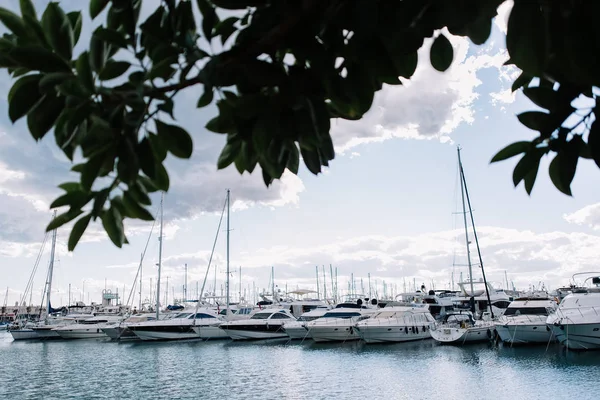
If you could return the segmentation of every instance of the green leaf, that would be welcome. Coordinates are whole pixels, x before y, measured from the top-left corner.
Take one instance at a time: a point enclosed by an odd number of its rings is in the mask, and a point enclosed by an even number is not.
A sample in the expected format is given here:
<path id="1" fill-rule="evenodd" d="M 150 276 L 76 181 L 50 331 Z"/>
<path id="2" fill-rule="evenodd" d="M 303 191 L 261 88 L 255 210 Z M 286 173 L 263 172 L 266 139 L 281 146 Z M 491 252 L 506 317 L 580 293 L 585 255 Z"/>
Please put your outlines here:
<path id="1" fill-rule="evenodd" d="M 43 92 L 54 91 L 55 87 L 63 82 L 68 79 L 72 79 L 74 77 L 72 73 L 62 72 L 58 72 L 52 73 L 45 74 L 43 78 L 40 80 L 39 85 L 40 88 Z"/>
<path id="2" fill-rule="evenodd" d="M 205 0 L 197 0 L 197 4 L 199 8 L 202 15 L 202 29 L 206 38 L 209 43 L 213 36 L 213 30 L 219 19 L 215 11 L 215 10 L 209 2 Z"/>
<path id="3" fill-rule="evenodd" d="M 117 208 L 113 205 L 107 211 L 103 213 L 102 218 L 102 223 L 104 228 L 112 242 L 118 247 L 121 248 L 124 242 L 125 237 L 124 234 L 123 218 L 121 214 Z"/>
<path id="4" fill-rule="evenodd" d="M 64 108 L 65 104 L 65 97 L 57 97 L 49 94 L 42 97 L 40 101 L 31 109 L 27 115 L 27 121 L 28 127 L 34 139 L 39 140 L 51 129 Z"/>
<path id="5" fill-rule="evenodd" d="M 56 52 L 60 56 L 67 60 L 71 60 L 74 41 L 73 29 L 69 20 L 58 4 L 59 3 L 50 2 L 42 15 L 41 24 L 48 39 L 52 47 Z"/>
<path id="6" fill-rule="evenodd" d="M 297 147 L 294 143 L 290 148 L 289 157 L 286 166 L 288 170 L 296 175 L 298 174 L 299 166 L 299 152 Z"/>
<path id="7" fill-rule="evenodd" d="M 26 14 L 23 18 L 25 24 L 30 33 L 31 38 L 36 40 L 40 46 L 45 48 L 51 51 L 51 47 L 49 43 L 45 33 L 40 23 L 36 17 L 32 17 Z"/>
<path id="8" fill-rule="evenodd" d="M 99 79 L 104 81 L 114 79 L 124 74 L 128 70 L 131 65 L 130 63 L 123 61 L 115 61 L 109 60 L 106 64 L 102 70 L 98 75 Z"/>
<path id="9" fill-rule="evenodd" d="M 16 62 L 19 66 L 28 68 L 32 70 L 38 70 L 42 72 L 58 72 L 62 71 L 67 72 L 71 70 L 71 67 L 62 59 L 50 51 L 40 46 L 19 46 L 9 51 L 8 56 Z"/>
<path id="10" fill-rule="evenodd" d="M 0 7 L 0 21 L 9 31 L 13 32 L 16 36 L 21 37 L 28 37 L 28 32 L 25 25 L 23 20 L 19 16 L 8 10 L 4 8 Z"/>
<path id="11" fill-rule="evenodd" d="M 550 116 L 548 113 L 536 111 L 530 111 L 522 113 L 517 116 L 520 122 L 524 125 L 530 129 L 537 131 L 545 131 L 549 125 L 550 119 L 549 121 Z"/>
<path id="12" fill-rule="evenodd" d="M 73 11 L 75 12 L 71 12 L 67 13 L 67 17 L 71 25 L 73 32 L 73 41 L 74 45 L 76 45 L 80 37 L 82 25 L 82 19 L 81 12 L 79 12 Z"/>
<path id="13" fill-rule="evenodd" d="M 50 222 L 46 228 L 46 232 L 52 231 L 76 218 L 84 212 L 81 210 L 70 210 L 66 212 L 58 215 Z"/>
<path id="14" fill-rule="evenodd" d="M 197 108 L 201 108 L 206 106 L 210 104 L 213 100 L 213 88 L 206 85 L 205 85 L 203 94 L 199 99 L 197 104 Z"/>
<path id="15" fill-rule="evenodd" d="M 512 85 L 511 89 L 513 92 L 524 86 L 526 86 L 532 81 L 533 77 L 533 76 L 529 75 L 522 71 L 518 78 L 517 77 Z"/>
<path id="16" fill-rule="evenodd" d="M 87 204 L 91 198 L 89 194 L 82 191 L 70 191 L 54 200 L 50 205 L 50 209 L 61 207 L 68 205 L 72 208 L 80 208 Z"/>
<path id="17" fill-rule="evenodd" d="M 568 142 L 559 150 L 557 155 L 550 164 L 549 169 L 550 178 L 557 189 L 570 196 L 572 195 L 570 186 L 576 171 L 581 147 L 584 143 L 580 135 L 574 135 L 572 139 Z"/>
<path id="18" fill-rule="evenodd" d="M 78 182 L 65 182 L 67 183 L 60 184 L 58 187 L 66 191 L 66 192 L 79 191 L 83 191 L 83 189 L 80 183 Z"/>
<path id="19" fill-rule="evenodd" d="M 142 175 L 140 175 L 139 177 L 138 175 L 138 180 L 142 186 L 146 189 L 146 191 L 150 193 L 158 191 L 159 189 L 153 181 L 146 177 Z"/>
<path id="20" fill-rule="evenodd" d="M 136 200 L 129 192 L 130 191 L 125 191 L 123 195 L 123 204 L 128 213 L 132 216 L 130 217 L 153 222 L 154 218 L 151 213 L 147 211 L 144 207 L 140 206 Z"/>
<path id="21" fill-rule="evenodd" d="M 526 74 L 536 76 L 541 76 L 545 68 L 547 53 L 547 25 L 539 2 L 521 1 L 516 1 L 513 7 L 508 21 L 506 43 L 507 49 L 510 56 L 510 60 Z"/>
<path id="22" fill-rule="evenodd" d="M 453 48 L 450 42 L 443 33 L 440 33 L 434 41 L 431 47 L 430 51 L 430 55 L 431 65 L 437 70 L 442 72 L 448 69 L 453 61 Z"/>
<path id="23" fill-rule="evenodd" d="M 92 209 L 91 213 L 95 220 L 99 216 L 100 216 L 103 210 L 105 204 L 109 196 L 111 191 L 110 187 L 103 189 L 96 193 L 96 195 Z"/>
<path id="24" fill-rule="evenodd" d="M 523 92 L 533 103 L 542 108 L 549 110 L 551 112 L 559 109 L 566 101 L 567 107 L 571 101 L 570 97 L 563 100 L 559 92 L 555 91 L 551 88 L 547 87 L 531 87 L 523 89 Z"/>
<path id="25" fill-rule="evenodd" d="M 167 172 L 164 166 L 161 162 L 157 162 L 156 169 L 157 173 L 156 174 L 156 178 L 151 180 L 152 182 L 158 190 L 168 191 L 170 184 L 169 177 Z"/>
<path id="26" fill-rule="evenodd" d="M 105 160 L 104 154 L 97 154 L 89 159 L 82 168 L 81 175 L 81 184 L 85 190 L 90 190 L 96 178 L 97 178 L 101 168 Z"/>
<path id="27" fill-rule="evenodd" d="M 129 185 L 128 192 L 136 202 L 146 205 L 152 205 L 151 200 L 144 185 L 138 180 L 133 185 Z"/>
<path id="28" fill-rule="evenodd" d="M 73 251 L 80 240 L 83 234 L 87 228 L 91 219 L 92 215 L 88 214 L 77 221 L 74 225 L 71 231 L 68 241 L 68 250 Z"/>
<path id="29" fill-rule="evenodd" d="M 89 53 L 85 50 L 79 57 L 76 63 L 76 69 L 79 81 L 86 89 L 92 93 L 95 92 L 94 78 L 92 72 L 90 65 Z"/>
<path id="30" fill-rule="evenodd" d="M 144 173 L 152 179 L 156 178 L 156 164 L 157 160 L 151 146 L 149 139 L 145 136 L 139 143 L 137 149 L 137 154 L 139 158 L 141 168 Z"/>
<path id="31" fill-rule="evenodd" d="M 107 43 L 115 46 L 119 48 L 127 48 L 128 44 L 127 40 L 122 33 L 115 30 L 100 27 L 94 31 L 93 35 Z"/>
<path id="32" fill-rule="evenodd" d="M 318 151 L 311 151 L 304 148 L 300 149 L 302 156 L 303 160 L 309 171 L 316 175 L 321 172 L 321 160 Z"/>
<path id="33" fill-rule="evenodd" d="M 93 71 L 98 72 L 102 71 L 106 62 L 107 58 L 107 46 L 105 42 L 93 34 L 90 41 L 90 47 L 89 51 L 90 57 L 90 65 Z"/>
<path id="34" fill-rule="evenodd" d="M 35 19 L 37 18 L 37 16 L 35 8 L 31 0 L 20 0 L 20 9 L 23 17 L 28 16 Z"/>
<path id="35" fill-rule="evenodd" d="M 241 149 L 241 143 L 237 141 L 235 142 L 230 142 L 225 145 L 218 159 L 217 164 L 218 169 L 223 169 L 230 165 L 237 157 Z"/>
<path id="36" fill-rule="evenodd" d="M 131 140 L 129 138 L 120 141 L 118 152 L 117 172 L 119 179 L 129 185 L 135 181 L 138 175 L 140 166 L 138 156 L 133 145 Z"/>
<path id="37" fill-rule="evenodd" d="M 532 190 L 535 183 L 539 167 L 541 157 L 536 159 L 538 160 L 531 166 L 529 171 L 524 177 L 524 185 L 526 190 L 529 195 L 531 195 Z"/>
<path id="38" fill-rule="evenodd" d="M 90 16 L 92 20 L 96 18 L 104 9 L 107 5 L 109 1 L 110 0 L 90 0 L 89 10 Z"/>
<path id="39" fill-rule="evenodd" d="M 153 79 L 160 78 L 166 81 L 170 79 L 175 74 L 176 70 L 171 66 L 177 62 L 177 56 L 172 56 L 168 57 L 153 65 L 151 70 L 147 75 L 147 79 L 151 80 Z"/>
<path id="40" fill-rule="evenodd" d="M 507 146 L 501 150 L 492 158 L 491 163 L 500 161 L 508 159 L 519 154 L 524 153 L 532 149 L 533 146 L 531 142 L 527 141 L 520 141 L 511 144 Z"/>
<path id="41" fill-rule="evenodd" d="M 541 156 L 545 153 L 542 151 L 533 150 L 526 153 L 517 164 L 513 172 L 513 181 L 515 188 L 534 168 L 537 172 Z M 528 193 L 531 191 L 529 189 Z"/>
<path id="42" fill-rule="evenodd" d="M 155 121 L 155 122 L 159 138 L 163 141 L 169 151 L 175 156 L 179 158 L 190 158 L 193 151 L 193 143 L 191 137 L 188 132 L 180 127 L 164 123 L 158 120 Z"/>
<path id="43" fill-rule="evenodd" d="M 591 128 L 589 132 L 588 141 L 588 146 L 592 157 L 597 166 L 600 167 L 600 123 L 597 118 L 592 124 Z"/>
<path id="44" fill-rule="evenodd" d="M 34 106 L 38 102 L 41 95 L 39 91 L 39 85 L 42 75 L 28 75 L 21 78 L 14 83 L 8 95 L 9 109 L 9 118 L 13 123 L 27 114 Z"/>
<path id="45" fill-rule="evenodd" d="M 239 21 L 239 17 L 230 17 L 220 22 L 219 22 L 215 28 L 215 34 L 221 37 L 221 42 L 223 46 L 228 39 L 237 29 L 234 24 Z"/>

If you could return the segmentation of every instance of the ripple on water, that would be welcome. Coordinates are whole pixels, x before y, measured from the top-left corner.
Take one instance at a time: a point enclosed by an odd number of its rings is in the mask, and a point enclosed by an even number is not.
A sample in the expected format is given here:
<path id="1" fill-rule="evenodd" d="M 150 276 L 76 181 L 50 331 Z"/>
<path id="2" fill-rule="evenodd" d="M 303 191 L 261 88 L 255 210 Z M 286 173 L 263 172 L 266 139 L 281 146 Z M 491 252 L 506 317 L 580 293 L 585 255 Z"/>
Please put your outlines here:
<path id="1" fill-rule="evenodd" d="M 86 399 L 137 399 L 141 398 L 174 399 L 217 399 L 224 398 L 247 399 L 263 398 L 292 399 L 367 399 L 381 399 L 464 398 L 466 393 L 479 398 L 569 399 L 574 390 L 580 400 L 594 393 L 600 376 L 600 358 L 598 352 L 582 353 L 565 352 L 557 346 L 525 348 L 492 348 L 485 344 L 465 347 L 441 346 L 432 341 L 385 345 L 368 345 L 361 342 L 322 344 L 309 341 L 291 343 L 281 340 L 245 343 L 226 341 L 201 342 L 121 343 L 99 340 L 40 342 L 13 342 L 9 334 L 2 332 L 0 336 L 0 383 L 3 398 Z"/>

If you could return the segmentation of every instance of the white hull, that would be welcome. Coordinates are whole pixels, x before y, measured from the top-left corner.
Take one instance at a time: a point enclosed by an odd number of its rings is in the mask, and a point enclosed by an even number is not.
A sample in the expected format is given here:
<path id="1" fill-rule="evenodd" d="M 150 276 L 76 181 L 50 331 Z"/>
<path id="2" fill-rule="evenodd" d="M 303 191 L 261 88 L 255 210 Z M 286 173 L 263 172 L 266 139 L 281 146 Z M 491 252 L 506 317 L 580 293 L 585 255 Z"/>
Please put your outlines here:
<path id="1" fill-rule="evenodd" d="M 225 331 L 221 329 L 217 326 L 198 326 L 193 328 L 197 335 L 202 339 L 226 339 L 230 337 Z"/>
<path id="2" fill-rule="evenodd" d="M 58 335 L 64 339 L 90 339 L 107 338 L 107 336 L 102 330 L 100 326 L 93 327 L 92 326 L 84 329 L 80 328 L 69 330 L 71 329 L 56 329 L 55 331 Z"/>
<path id="3" fill-rule="evenodd" d="M 568 324 L 556 325 L 552 324 L 548 325 L 560 343 L 569 349 L 574 350 L 583 350 L 600 349 L 600 323 L 591 323 L 589 324 Z"/>
<path id="4" fill-rule="evenodd" d="M 546 344 L 556 340 L 551 330 L 550 331 L 544 322 L 539 324 L 497 324 L 495 328 L 500 339 L 505 343 L 516 344 L 541 343 Z"/>
<path id="5" fill-rule="evenodd" d="M 20 329 L 18 330 L 11 330 L 10 332 L 13 337 L 14 340 L 28 340 L 37 339 L 40 337 L 31 329 Z"/>
<path id="6" fill-rule="evenodd" d="M 54 329 L 53 331 L 53 327 L 46 327 L 42 328 L 35 328 L 33 329 L 39 339 L 56 339 L 60 338 L 60 336 Z"/>
<path id="7" fill-rule="evenodd" d="M 440 343 L 457 344 L 471 343 L 488 341 L 494 328 L 493 324 L 466 328 L 446 327 L 442 326 L 437 329 L 431 331 L 431 337 Z"/>
<path id="8" fill-rule="evenodd" d="M 397 326 L 361 326 L 355 329 L 360 337 L 362 339 L 367 343 L 403 342 L 419 340 L 430 339 L 431 337 L 430 328 L 423 331 L 422 327 L 416 327 L 415 331 L 413 331 L 413 327 Z"/>
<path id="9" fill-rule="evenodd" d="M 359 340 L 360 338 L 357 331 L 355 330 L 353 326 L 346 326 L 339 324 L 340 325 L 318 326 L 314 326 L 309 328 L 308 333 L 311 338 L 316 342 L 340 341 L 344 341 Z"/>
<path id="10" fill-rule="evenodd" d="M 238 330 L 226 330 L 226 334 L 233 340 L 257 340 L 268 339 L 283 338 L 287 338 L 288 336 L 283 330 L 279 332 L 254 331 Z"/>
<path id="11" fill-rule="evenodd" d="M 287 334 L 290 338 L 291 339 L 301 339 L 310 338 L 308 331 L 305 327 L 300 325 L 296 326 L 290 326 L 284 325 L 284 329 Z"/>
<path id="12" fill-rule="evenodd" d="M 185 333 L 165 332 L 156 331 L 148 330 L 150 331 L 138 330 L 133 331 L 139 339 L 146 341 L 157 340 L 180 340 L 199 339 L 198 333 L 194 332 Z"/>

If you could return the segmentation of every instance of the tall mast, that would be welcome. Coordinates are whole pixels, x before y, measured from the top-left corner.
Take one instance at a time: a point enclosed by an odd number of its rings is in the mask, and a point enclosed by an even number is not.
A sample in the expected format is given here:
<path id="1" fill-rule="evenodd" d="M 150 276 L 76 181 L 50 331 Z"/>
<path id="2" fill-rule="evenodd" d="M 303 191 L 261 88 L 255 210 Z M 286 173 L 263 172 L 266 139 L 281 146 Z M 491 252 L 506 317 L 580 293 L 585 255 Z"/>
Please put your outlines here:
<path id="1" fill-rule="evenodd" d="M 229 285 L 230 277 L 230 191 L 231 190 L 227 189 L 227 229 L 226 252 L 226 286 L 226 315 L 229 316 L 230 310 L 230 283 Z"/>
<path id="2" fill-rule="evenodd" d="M 55 255 L 56 238 L 57 234 L 57 229 L 53 229 L 52 239 L 51 254 L 50 259 L 49 270 L 47 278 L 47 299 L 46 316 L 46 320 L 50 314 L 51 304 L 51 291 L 53 271 Z M 56 218 L 57 213 L 58 212 L 54 211 L 53 219 Z"/>
<path id="3" fill-rule="evenodd" d="M 138 311 L 141 312 L 142 308 L 142 300 L 143 302 L 142 295 L 142 266 L 144 254 L 142 252 L 140 262 L 140 267 L 139 286 L 139 304 Z"/>
<path id="4" fill-rule="evenodd" d="M 185 271 L 184 288 L 184 299 L 183 299 L 185 303 L 187 300 L 187 267 L 187 263 L 185 263 Z"/>
<path id="5" fill-rule="evenodd" d="M 163 210 L 164 196 L 164 192 L 161 193 L 160 212 L 160 221 L 159 244 L 159 249 L 158 272 L 157 280 L 156 297 L 156 318 L 159 319 L 160 303 L 160 286 L 161 274 L 162 258 L 163 236 Z"/>
<path id="6" fill-rule="evenodd" d="M 317 292 L 317 297 L 320 297 L 321 295 L 320 291 L 319 278 L 319 273 L 318 266 L 316 266 L 316 274 Z"/>
<path id="7" fill-rule="evenodd" d="M 461 176 L 464 187 L 464 192 L 466 196 L 468 206 L 475 240 L 480 265 L 484 282 L 485 289 L 492 320 L 494 317 L 488 286 L 485 273 L 477 235 L 469 196 L 467 187 L 466 180 L 460 159 L 460 148 L 459 150 L 459 163 Z"/>
<path id="8" fill-rule="evenodd" d="M 323 300 L 326 300 L 327 298 L 327 287 L 326 280 L 325 267 L 323 264 L 322 269 L 323 275 L 323 279 L 324 295 Z M 318 295 L 317 297 L 319 297 Z"/>
<path id="9" fill-rule="evenodd" d="M 275 298 L 276 300 L 275 292 L 274 275 L 274 266 L 272 266 L 272 289 L 273 305 L 275 304 Z"/>
<path id="10" fill-rule="evenodd" d="M 464 226 L 465 232 L 465 236 L 467 252 L 467 260 L 468 264 L 471 294 L 474 295 L 473 279 L 472 272 L 472 264 L 470 254 L 470 249 L 469 244 L 470 244 L 468 232 L 467 217 L 466 205 L 465 196 L 465 185 L 462 165 L 460 153 L 460 147 L 457 147 L 458 158 L 460 175 L 461 177 L 461 192 L 463 215 Z"/>

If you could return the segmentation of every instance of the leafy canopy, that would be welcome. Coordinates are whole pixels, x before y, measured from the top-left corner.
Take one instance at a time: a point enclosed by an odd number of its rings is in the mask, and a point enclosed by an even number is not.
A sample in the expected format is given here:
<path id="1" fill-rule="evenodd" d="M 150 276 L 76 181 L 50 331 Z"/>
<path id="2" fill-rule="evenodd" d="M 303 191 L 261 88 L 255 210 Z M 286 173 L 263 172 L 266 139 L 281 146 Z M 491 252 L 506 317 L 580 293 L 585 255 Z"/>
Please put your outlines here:
<path id="1" fill-rule="evenodd" d="M 168 154 L 189 159 L 193 149 L 192 137 L 173 119 L 174 95 L 187 88 L 202 85 L 204 91 L 197 104 L 199 109 L 215 102 L 219 113 L 205 125 L 208 130 L 228 137 L 218 160 L 220 170 L 233 164 L 240 173 L 252 173 L 258 164 L 266 185 L 281 177 L 285 169 L 297 174 L 301 157 L 309 171 L 317 175 L 335 156 L 330 131 L 331 118 L 358 120 L 371 108 L 374 95 L 384 84 L 401 85 L 400 77 L 409 79 L 417 67 L 418 52 L 426 38 L 434 38 L 430 53 L 431 65 L 441 72 L 451 67 L 454 49 L 442 29 L 481 45 L 488 39 L 501 0 L 201 0 L 163 0 L 144 22 L 139 19 L 142 0 L 89 0 L 89 13 L 93 20 L 103 14 L 104 22 L 94 31 L 82 54 L 72 54 L 82 28 L 81 12 L 64 12 L 58 3 L 50 2 L 40 16 L 30 0 L 20 0 L 20 12 L 0 8 L 0 22 L 10 31 L 0 39 L 0 68 L 6 69 L 15 81 L 8 95 L 10 120 L 25 118 L 31 135 L 38 141 L 52 130 L 57 145 L 71 161 L 77 151 L 85 162 L 72 166 L 81 179 L 59 185 L 64 192 L 50 207 L 68 207 L 46 227 L 49 231 L 76 219 L 67 245 L 72 251 L 91 221 L 100 219 L 112 242 L 120 248 L 126 241 L 123 222 L 126 217 L 152 221 L 150 192 L 169 190 L 169 176 L 163 164 Z M 515 0 L 508 24 L 507 43 L 510 61 L 523 72 L 512 85 L 545 111 L 529 111 L 517 116 L 521 123 L 539 134 L 534 140 L 514 143 L 497 153 L 492 162 L 523 155 L 513 171 L 514 186 L 523 181 L 528 194 L 532 191 L 542 156 L 555 152 L 549 171 L 553 184 L 568 195 L 579 158 L 593 159 L 600 167 L 600 127 L 595 118 L 600 71 L 600 35 L 594 24 L 600 13 L 600 1 Z M 587 97 L 590 108 L 578 111 L 572 100 Z"/>

